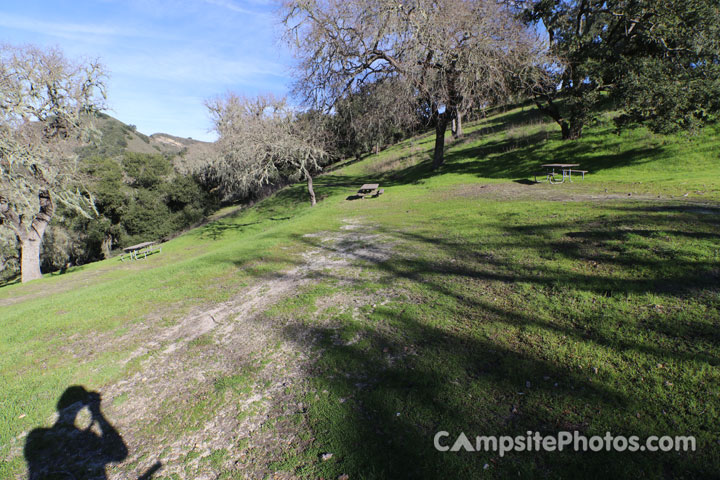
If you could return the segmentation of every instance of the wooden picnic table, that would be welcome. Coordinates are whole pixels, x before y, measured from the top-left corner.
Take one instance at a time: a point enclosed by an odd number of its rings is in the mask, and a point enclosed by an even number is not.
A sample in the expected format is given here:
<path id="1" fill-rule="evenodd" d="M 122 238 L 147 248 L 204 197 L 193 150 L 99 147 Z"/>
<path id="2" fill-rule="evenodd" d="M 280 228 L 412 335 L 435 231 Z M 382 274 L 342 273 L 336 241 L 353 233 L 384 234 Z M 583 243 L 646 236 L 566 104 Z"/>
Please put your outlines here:
<path id="1" fill-rule="evenodd" d="M 574 170 L 573 167 L 577 167 L 581 164 L 559 163 L 550 163 L 541 165 L 547 171 L 542 175 L 535 175 L 535 181 L 538 182 L 537 177 L 540 176 L 545 176 L 549 183 L 555 184 L 562 183 L 567 179 L 568 181 L 572 182 L 572 173 L 574 172 L 583 174 L 581 175 L 584 180 L 584 176 L 587 171 L 583 170 Z M 562 173 L 562 177 L 558 180 L 556 177 L 556 168 Z"/>
<path id="2" fill-rule="evenodd" d="M 153 241 L 145 242 L 135 245 L 123 248 L 124 254 L 120 258 L 121 261 L 128 260 L 137 260 L 140 255 L 142 255 L 144 259 L 149 254 L 156 251 L 161 252 L 161 246 L 157 245 L 157 242 Z"/>
<path id="3" fill-rule="evenodd" d="M 363 184 L 361 188 L 360 186 L 359 192 L 370 192 L 378 189 L 379 188 L 379 184 L 375 183 L 372 184 Z"/>
<path id="4" fill-rule="evenodd" d="M 369 184 L 363 184 L 358 191 L 357 194 L 358 197 L 363 198 L 368 195 L 376 197 L 384 193 L 384 189 L 379 189 L 379 184 L 375 183 Z"/>

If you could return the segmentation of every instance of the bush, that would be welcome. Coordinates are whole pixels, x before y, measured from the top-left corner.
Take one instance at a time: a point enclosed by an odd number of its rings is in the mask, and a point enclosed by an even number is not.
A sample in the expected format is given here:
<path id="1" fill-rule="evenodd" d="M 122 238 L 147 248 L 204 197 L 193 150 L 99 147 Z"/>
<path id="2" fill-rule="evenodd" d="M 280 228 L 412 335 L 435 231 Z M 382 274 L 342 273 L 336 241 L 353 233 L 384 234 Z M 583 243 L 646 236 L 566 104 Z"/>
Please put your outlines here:
<path id="1" fill-rule="evenodd" d="M 218 199 L 203 188 L 196 178 L 175 172 L 169 159 L 161 155 L 125 153 L 121 158 L 112 158 L 95 155 L 87 158 L 83 161 L 85 173 L 91 177 L 90 190 L 95 199 L 98 216 L 88 219 L 59 205 L 57 217 L 46 233 L 42 255 L 42 267 L 44 271 L 53 271 L 64 267 L 69 264 L 76 265 L 105 258 L 113 248 L 119 248 L 146 241 L 166 239 L 196 223 L 219 206 Z M 10 258 L 10 254 L 0 249 L 1 258 Z M 5 262 L 8 268 L 12 268 L 12 262 Z M 5 243 L 14 247 L 14 241 Z"/>

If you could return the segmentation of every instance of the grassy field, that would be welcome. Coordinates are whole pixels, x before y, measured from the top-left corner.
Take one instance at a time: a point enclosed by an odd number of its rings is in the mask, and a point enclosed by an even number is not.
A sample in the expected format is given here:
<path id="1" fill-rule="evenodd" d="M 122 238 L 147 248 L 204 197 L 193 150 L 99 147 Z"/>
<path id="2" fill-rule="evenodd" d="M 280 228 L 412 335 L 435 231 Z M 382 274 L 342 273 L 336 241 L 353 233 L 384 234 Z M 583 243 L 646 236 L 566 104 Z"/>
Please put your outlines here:
<path id="1" fill-rule="evenodd" d="M 419 136 L 359 161 L 336 168 L 315 180 L 319 206 L 310 209 L 302 184 L 284 190 L 249 209 L 219 211 L 217 220 L 165 244 L 162 253 L 139 262 L 104 261 L 25 285 L 0 288 L 0 383 L 0 478 L 24 477 L 24 437 L 32 428 L 52 426 L 56 402 L 69 385 L 100 391 L 105 415 L 123 437 L 129 454 L 107 470 L 111 478 L 136 478 L 158 461 L 162 466 L 154 478 L 348 478 L 587 477 L 712 477 L 720 473 L 720 332 L 720 126 L 712 126 L 693 136 L 658 136 L 639 128 L 615 134 L 608 116 L 600 119 L 579 142 L 561 142 L 557 128 L 528 107 L 510 110 L 469 126 L 464 139 L 448 143 L 447 163 L 438 171 L 429 170 L 432 136 Z M 432 441 L 437 431 L 474 436 L 578 431 L 586 435 L 694 435 L 698 443 L 696 452 L 509 452 L 437 452 Z M 560 185 L 534 184 L 528 180 L 547 162 L 572 162 L 591 172 L 586 179 Z M 347 200 L 362 182 L 379 181 L 386 191 L 377 199 Z"/>

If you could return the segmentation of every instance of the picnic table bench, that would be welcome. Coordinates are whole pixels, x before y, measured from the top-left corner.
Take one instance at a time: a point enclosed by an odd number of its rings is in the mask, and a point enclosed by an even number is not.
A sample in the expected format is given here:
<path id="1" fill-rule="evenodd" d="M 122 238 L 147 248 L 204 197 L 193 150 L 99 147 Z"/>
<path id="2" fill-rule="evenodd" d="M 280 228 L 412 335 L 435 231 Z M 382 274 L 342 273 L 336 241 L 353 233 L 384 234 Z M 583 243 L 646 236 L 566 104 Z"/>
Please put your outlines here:
<path id="1" fill-rule="evenodd" d="M 156 242 L 153 241 L 149 242 L 145 242 L 135 245 L 127 247 L 123 249 L 124 254 L 120 256 L 120 261 L 131 260 L 137 260 L 141 256 L 145 258 L 149 255 L 155 253 L 155 252 L 160 253 L 162 247 Z"/>
<path id="2" fill-rule="evenodd" d="M 556 184 L 563 183 L 566 179 L 572 183 L 572 173 L 578 173 L 582 175 L 582 179 L 584 179 L 584 175 L 589 172 L 585 170 L 577 170 L 572 168 L 580 166 L 577 164 L 551 163 L 540 165 L 546 170 L 545 173 L 534 175 L 536 184 L 543 180 L 538 181 L 537 177 L 546 177 L 547 181 L 552 184 Z M 556 173 L 556 169 L 560 171 Z M 560 178 L 556 177 L 560 176 Z"/>
<path id="3" fill-rule="evenodd" d="M 384 193 L 384 189 L 379 188 L 379 184 L 375 183 L 371 184 L 363 184 L 357 192 L 357 196 L 361 198 L 365 198 L 367 196 L 377 197 Z"/>

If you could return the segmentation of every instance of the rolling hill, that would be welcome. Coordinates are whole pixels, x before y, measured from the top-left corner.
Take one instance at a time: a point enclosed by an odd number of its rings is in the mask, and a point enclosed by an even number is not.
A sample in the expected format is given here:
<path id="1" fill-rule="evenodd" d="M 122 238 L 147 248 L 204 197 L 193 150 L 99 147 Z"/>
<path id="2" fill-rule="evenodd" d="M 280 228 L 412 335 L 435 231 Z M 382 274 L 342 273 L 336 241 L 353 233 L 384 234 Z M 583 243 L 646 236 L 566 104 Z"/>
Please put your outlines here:
<path id="1" fill-rule="evenodd" d="M 101 136 L 96 144 L 84 147 L 79 150 L 82 157 L 88 157 L 94 155 L 117 156 L 125 152 L 148 154 L 163 154 L 181 163 L 181 157 L 206 154 L 211 144 L 188 138 L 183 138 L 164 133 L 155 133 L 148 136 L 137 131 L 136 128 L 106 114 L 99 114 L 95 123 L 96 128 L 101 132 Z"/>

